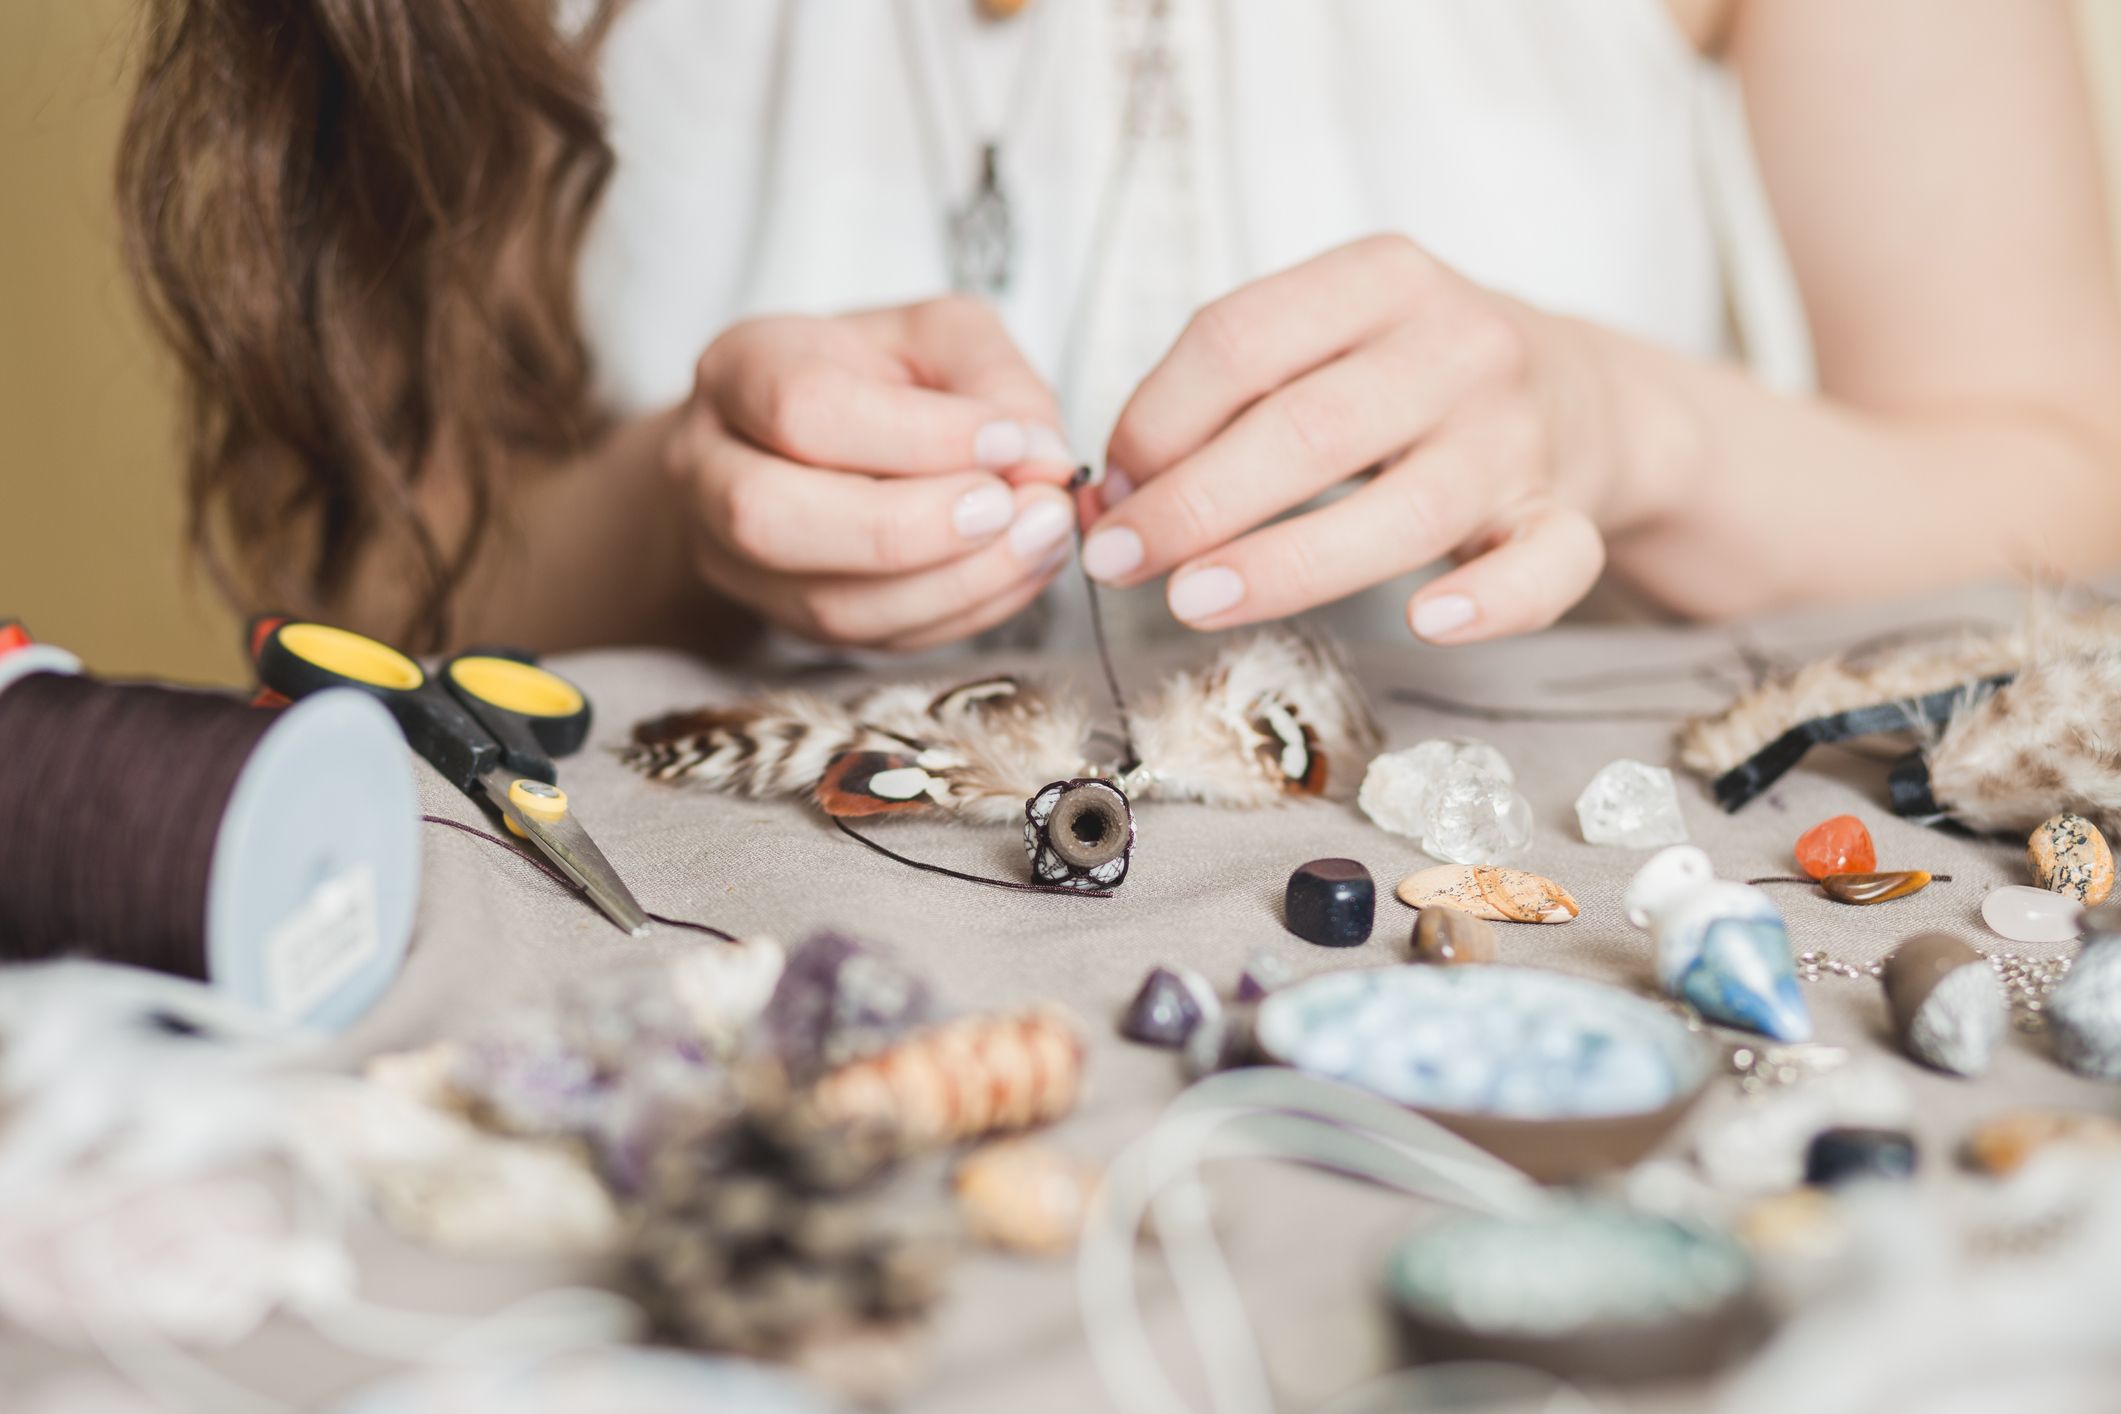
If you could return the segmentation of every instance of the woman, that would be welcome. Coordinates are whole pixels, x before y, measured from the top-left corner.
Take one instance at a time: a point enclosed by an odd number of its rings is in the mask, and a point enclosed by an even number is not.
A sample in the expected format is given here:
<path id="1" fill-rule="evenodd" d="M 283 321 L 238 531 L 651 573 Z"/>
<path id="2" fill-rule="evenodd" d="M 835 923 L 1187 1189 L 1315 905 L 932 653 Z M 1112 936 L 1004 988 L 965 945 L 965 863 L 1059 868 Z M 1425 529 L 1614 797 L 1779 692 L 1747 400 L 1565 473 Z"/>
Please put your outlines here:
<path id="1" fill-rule="evenodd" d="M 2063 0 L 1321 0 L 987 0 L 783 0 L 782 4 L 647 0 L 554 22 L 540 0 L 154 0 L 122 174 L 137 266 L 187 367 L 197 417 L 191 475 L 199 536 L 247 603 L 292 602 L 376 630 L 561 645 L 650 639 L 724 647 L 754 618 L 824 643 L 915 650 L 967 638 L 1019 615 L 1068 562 L 1072 444 L 1106 472 L 1084 503 L 1084 569 L 1110 586 L 1162 584 L 1171 619 L 1206 630 L 1280 617 L 1351 596 L 1453 555 L 1460 566 L 1396 598 L 1414 635 L 1449 645 L 1542 627 L 1578 601 L 1604 568 L 1674 613 L 1713 617 L 2029 570 L 2088 575 L 2121 560 L 2121 328 L 2083 86 Z M 1784 391 L 1808 372 L 1767 211 L 1773 211 L 1816 353 L 1816 392 Z M 1722 71 L 1741 84 L 1752 162 Z"/>

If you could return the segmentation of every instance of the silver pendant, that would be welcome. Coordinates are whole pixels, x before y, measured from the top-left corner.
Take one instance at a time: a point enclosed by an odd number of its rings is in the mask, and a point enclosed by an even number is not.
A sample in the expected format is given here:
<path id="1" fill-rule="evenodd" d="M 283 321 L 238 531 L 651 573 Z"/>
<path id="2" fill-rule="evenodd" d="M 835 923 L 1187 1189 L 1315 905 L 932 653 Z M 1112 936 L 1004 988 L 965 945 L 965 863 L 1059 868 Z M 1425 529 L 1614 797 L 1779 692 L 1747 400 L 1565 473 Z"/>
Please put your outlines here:
<path id="1" fill-rule="evenodd" d="M 990 143 L 982 147 L 982 168 L 979 182 L 965 202 L 949 211 L 947 222 L 949 273 L 953 289 L 990 297 L 1007 290 L 1012 273 L 1014 249 L 1013 217 L 1009 200 L 999 176 L 998 145 Z"/>

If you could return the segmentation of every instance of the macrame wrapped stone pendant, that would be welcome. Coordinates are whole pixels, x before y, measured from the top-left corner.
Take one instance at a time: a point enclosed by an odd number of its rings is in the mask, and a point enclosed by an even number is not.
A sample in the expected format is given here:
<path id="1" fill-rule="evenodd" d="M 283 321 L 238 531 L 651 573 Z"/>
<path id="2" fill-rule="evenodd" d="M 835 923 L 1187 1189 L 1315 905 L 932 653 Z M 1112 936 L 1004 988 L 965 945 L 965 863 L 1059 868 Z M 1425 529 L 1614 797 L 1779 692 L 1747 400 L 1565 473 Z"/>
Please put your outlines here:
<path id="1" fill-rule="evenodd" d="M 1041 883 L 1091 891 L 1115 889 L 1126 877 L 1137 831 L 1127 795 L 1110 781 L 1090 778 L 1058 781 L 1046 785 L 1026 802 L 1025 843 L 1034 879 Z"/>

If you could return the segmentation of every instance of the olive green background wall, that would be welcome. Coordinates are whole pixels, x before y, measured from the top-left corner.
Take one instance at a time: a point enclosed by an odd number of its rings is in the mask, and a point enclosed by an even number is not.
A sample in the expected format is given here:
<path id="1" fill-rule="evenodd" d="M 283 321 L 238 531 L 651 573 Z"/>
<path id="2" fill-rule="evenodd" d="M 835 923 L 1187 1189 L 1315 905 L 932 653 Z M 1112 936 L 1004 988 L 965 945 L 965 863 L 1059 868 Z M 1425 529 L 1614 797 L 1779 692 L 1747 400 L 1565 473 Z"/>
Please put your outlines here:
<path id="1" fill-rule="evenodd" d="M 152 674 L 195 680 L 235 680 L 241 673 L 235 625 L 205 583 L 185 568 L 176 453 L 177 423 L 168 371 L 146 336 L 122 271 L 110 194 L 110 165 L 123 108 L 134 0 L 0 0 L 0 616 L 22 616 L 43 638 L 70 646 L 105 675 Z M 2080 0 L 2105 123 L 2110 186 L 2121 192 L 2121 0 Z"/>

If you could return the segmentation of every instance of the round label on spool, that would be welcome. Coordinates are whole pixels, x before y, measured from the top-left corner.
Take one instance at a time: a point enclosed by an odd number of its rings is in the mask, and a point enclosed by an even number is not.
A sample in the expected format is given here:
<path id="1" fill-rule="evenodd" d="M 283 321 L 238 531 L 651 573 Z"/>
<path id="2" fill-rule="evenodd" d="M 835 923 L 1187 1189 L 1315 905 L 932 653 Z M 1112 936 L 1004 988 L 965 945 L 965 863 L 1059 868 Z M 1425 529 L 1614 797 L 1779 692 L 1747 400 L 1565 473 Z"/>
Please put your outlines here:
<path id="1" fill-rule="evenodd" d="M 362 692 L 337 688 L 314 694 L 283 710 L 242 770 L 218 830 L 212 861 L 206 924 L 209 981 L 217 988 L 286 1021 L 324 1029 L 340 1029 L 365 1012 L 394 977 L 409 940 L 418 893 L 420 854 L 418 798 L 402 735 L 386 709 Z"/>

